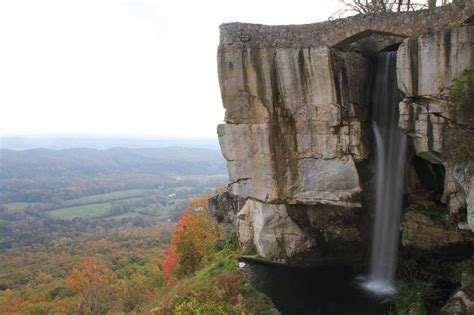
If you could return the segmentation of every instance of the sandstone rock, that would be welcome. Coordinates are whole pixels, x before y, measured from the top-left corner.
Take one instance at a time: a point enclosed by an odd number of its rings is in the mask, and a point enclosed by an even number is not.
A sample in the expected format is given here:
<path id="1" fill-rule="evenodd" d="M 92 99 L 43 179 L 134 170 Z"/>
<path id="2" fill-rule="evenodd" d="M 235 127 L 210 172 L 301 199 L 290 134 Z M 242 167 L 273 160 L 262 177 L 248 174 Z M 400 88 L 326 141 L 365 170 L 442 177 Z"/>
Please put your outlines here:
<path id="1" fill-rule="evenodd" d="M 355 162 L 365 160 L 369 153 L 365 132 L 366 128 L 368 96 L 368 82 L 357 78 L 368 76 L 368 62 L 361 54 L 337 52 L 326 46 L 303 48 L 282 48 L 244 49 L 239 52 L 222 50 L 219 55 L 219 76 L 227 123 L 217 128 L 222 151 L 228 163 L 228 168 L 234 194 L 267 202 L 347 205 L 351 207 L 360 204 L 360 185 Z"/>
<path id="2" fill-rule="evenodd" d="M 355 256 L 367 238 L 367 218 L 364 214 L 371 199 L 369 195 L 373 179 L 371 152 L 372 142 L 368 115 L 371 102 L 369 60 L 365 57 L 364 44 L 376 49 L 400 42 L 402 37 L 416 36 L 403 41 L 398 51 L 397 63 L 398 85 L 406 98 L 400 103 L 399 125 L 411 138 L 416 156 L 437 165 L 430 168 L 436 181 L 435 185 L 419 185 L 422 176 L 412 169 L 408 172 L 411 185 L 406 191 L 419 197 L 430 196 L 433 200 L 416 200 L 418 204 L 431 205 L 443 194 L 442 200 L 454 211 L 463 210 L 465 195 L 472 218 L 472 185 L 463 185 L 455 175 L 456 165 L 445 158 L 446 143 L 445 132 L 454 125 L 448 106 L 447 89 L 463 70 L 473 65 L 473 25 L 459 26 L 473 14 L 471 5 L 467 4 L 458 10 L 445 9 L 402 15 L 373 16 L 353 18 L 364 22 L 353 29 L 340 29 L 337 25 L 347 26 L 346 20 L 301 26 L 269 26 L 235 23 L 222 25 L 218 57 L 219 82 L 225 113 L 225 123 L 218 127 L 219 143 L 228 164 L 230 183 L 228 194 L 240 198 L 237 206 L 232 200 L 228 216 L 215 211 L 229 227 L 228 231 L 236 231 L 242 244 L 254 243 L 259 254 L 266 259 L 288 261 L 310 250 L 320 257 L 341 257 L 335 252 Z M 423 214 L 409 212 L 403 230 L 403 245 L 429 249 L 465 242 L 467 230 L 460 234 Z M 444 191 L 440 188 L 445 174 Z M 242 200 L 246 200 L 244 208 L 240 208 Z M 232 221 L 239 227 L 232 230 Z M 428 25 L 438 30 L 432 33 Z M 434 193 L 429 186 L 437 186 Z"/>
<path id="3" fill-rule="evenodd" d="M 310 248 L 311 244 L 308 238 L 301 228 L 288 216 L 286 206 L 281 204 L 267 204 L 249 198 L 238 214 L 239 219 L 237 224 L 238 228 L 239 239 L 242 245 L 253 243 L 257 249 L 257 253 L 264 258 L 272 260 L 286 260 L 304 252 Z"/>
<path id="4" fill-rule="evenodd" d="M 411 139 L 417 155 L 431 162 L 437 164 L 442 163 L 441 155 L 443 151 L 443 129 L 447 127 L 449 116 L 447 102 L 443 100 L 432 98 L 426 98 L 417 100 L 409 99 L 403 99 L 399 106 L 400 113 L 399 126 Z"/>
<path id="5" fill-rule="evenodd" d="M 442 315 L 469 315 L 474 314 L 474 284 L 460 289 L 452 295 L 442 308 L 439 314 Z"/>
<path id="6" fill-rule="evenodd" d="M 427 96 L 434 96 L 443 92 L 443 90 L 451 85 L 452 80 L 458 78 L 465 69 L 473 66 L 474 54 L 472 43 L 474 40 L 474 25 L 468 25 L 463 27 L 451 28 L 436 32 L 430 33 L 407 39 L 404 41 L 398 50 L 397 63 L 398 85 L 401 91 L 408 97 Z"/>
<path id="7" fill-rule="evenodd" d="M 233 195 L 230 191 L 225 191 L 215 195 L 208 200 L 209 210 L 210 214 L 216 219 L 218 223 L 222 224 L 224 231 L 224 239 L 228 241 L 237 236 L 236 226 L 237 214 L 245 203 L 245 199 L 239 196 Z"/>
<path id="8" fill-rule="evenodd" d="M 468 192 L 467 193 L 466 204 L 467 202 L 467 222 L 472 232 L 474 232 L 474 177 L 470 182 L 470 187 Z"/>
<path id="9" fill-rule="evenodd" d="M 353 207 L 361 206 L 359 199 L 359 194 L 361 190 L 359 183 L 359 176 L 353 160 L 349 155 L 343 158 L 327 160 L 317 159 L 303 159 L 298 162 L 299 179 L 298 186 L 298 191 L 295 198 L 302 203 L 309 204 L 313 204 L 317 203 Z"/>
<path id="10" fill-rule="evenodd" d="M 403 246 L 408 247 L 412 247 L 424 250 L 436 250 L 448 246 L 473 243 L 474 239 L 470 232 L 458 231 L 453 227 L 449 226 L 445 219 L 438 217 L 443 216 L 443 213 L 436 214 L 437 219 L 430 218 L 428 215 L 422 212 L 414 211 L 405 212 L 401 227 L 402 234 L 401 241 Z"/>
<path id="11" fill-rule="evenodd" d="M 277 175 L 273 166 L 274 163 L 270 145 L 271 133 L 269 124 L 224 124 L 218 126 L 218 135 L 222 153 L 227 161 L 230 181 L 234 183 L 233 188 L 233 193 L 245 198 L 250 196 L 262 200 L 273 200 L 277 198 L 276 183 Z"/>
<path id="12" fill-rule="evenodd" d="M 470 188 L 470 177 L 466 180 L 463 176 L 459 176 L 459 169 L 463 169 L 463 162 L 455 161 L 456 151 L 463 136 L 469 136 L 461 127 L 465 122 L 460 120 L 466 118 L 453 113 L 461 112 L 449 98 L 449 91 L 455 79 L 459 79 L 464 70 L 474 66 L 474 53 L 472 43 L 474 39 L 474 25 L 468 25 L 460 27 L 448 28 L 443 30 L 422 35 L 405 40 L 398 50 L 397 63 L 398 86 L 406 97 L 400 104 L 400 115 L 399 124 L 401 129 L 411 138 L 416 155 L 436 164 L 442 164 L 445 170 L 445 181 L 443 194 L 441 201 L 447 204 L 450 213 L 457 215 L 466 207 L 470 209 L 474 206 L 468 195 Z M 468 210 L 468 219 L 472 216 Z"/>

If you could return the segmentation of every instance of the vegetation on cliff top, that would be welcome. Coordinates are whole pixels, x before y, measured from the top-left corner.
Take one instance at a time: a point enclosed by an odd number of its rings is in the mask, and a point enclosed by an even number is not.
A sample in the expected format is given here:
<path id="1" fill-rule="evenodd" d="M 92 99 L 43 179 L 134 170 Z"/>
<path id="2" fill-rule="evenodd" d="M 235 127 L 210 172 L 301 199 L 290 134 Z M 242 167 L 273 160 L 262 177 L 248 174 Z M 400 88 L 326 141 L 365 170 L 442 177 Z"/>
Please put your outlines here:
<path id="1" fill-rule="evenodd" d="M 465 70 L 460 78 L 454 82 L 450 90 L 449 97 L 450 102 L 449 107 L 451 118 L 454 123 L 453 128 L 448 128 L 445 143 L 447 147 L 445 151 L 449 159 L 456 163 L 462 163 L 474 160 L 474 106 L 471 105 L 474 98 L 474 69 L 470 68 Z"/>

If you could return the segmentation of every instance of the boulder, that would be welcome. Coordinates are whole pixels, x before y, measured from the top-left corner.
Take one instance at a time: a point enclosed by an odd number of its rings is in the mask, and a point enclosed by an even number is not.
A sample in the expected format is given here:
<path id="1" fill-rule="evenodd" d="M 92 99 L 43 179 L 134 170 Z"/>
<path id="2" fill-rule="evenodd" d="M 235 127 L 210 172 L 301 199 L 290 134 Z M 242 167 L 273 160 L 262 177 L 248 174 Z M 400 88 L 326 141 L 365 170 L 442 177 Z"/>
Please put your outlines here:
<path id="1" fill-rule="evenodd" d="M 403 246 L 415 248 L 423 250 L 433 251 L 451 246 L 470 244 L 474 244 L 474 237 L 470 231 L 458 231 L 454 225 L 447 221 L 447 214 L 441 209 L 420 209 L 415 209 L 404 214 L 402 219 L 401 230 L 402 235 L 401 240 Z"/>
<path id="2" fill-rule="evenodd" d="M 266 259 L 272 260 L 285 261 L 308 250 L 311 246 L 309 239 L 302 229 L 288 216 L 286 206 L 282 204 L 269 204 L 260 202 L 249 198 L 237 216 L 237 223 L 239 239 L 243 247 L 249 244 L 254 244 L 258 255 Z"/>

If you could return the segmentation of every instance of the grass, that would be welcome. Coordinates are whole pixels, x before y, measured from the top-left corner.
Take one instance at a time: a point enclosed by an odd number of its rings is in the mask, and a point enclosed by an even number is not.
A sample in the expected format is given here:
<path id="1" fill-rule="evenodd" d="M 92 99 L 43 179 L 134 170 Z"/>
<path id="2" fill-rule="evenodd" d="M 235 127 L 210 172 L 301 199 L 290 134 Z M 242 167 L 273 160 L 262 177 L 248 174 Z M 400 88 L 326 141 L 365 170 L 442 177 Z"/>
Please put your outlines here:
<path id="1" fill-rule="evenodd" d="M 131 211 L 120 215 L 111 217 L 111 218 L 118 219 L 124 218 L 128 218 L 143 217 L 143 215 L 134 211 Z"/>
<path id="2" fill-rule="evenodd" d="M 397 284 L 397 294 L 394 296 L 393 301 L 394 307 L 395 305 L 396 314 L 405 315 L 409 315 L 413 314 L 420 315 L 427 315 L 429 314 L 428 310 L 426 306 L 427 299 L 433 294 L 433 288 L 432 284 L 428 282 L 414 281 L 399 281 Z"/>
<path id="3" fill-rule="evenodd" d="M 63 219 L 84 218 L 91 218 L 98 217 L 104 214 L 110 210 L 112 202 L 106 202 L 102 203 L 98 203 L 72 207 L 68 207 L 50 211 L 47 213 L 52 216 Z"/>
<path id="4" fill-rule="evenodd" d="M 159 190 L 153 189 L 131 189 L 133 190 L 117 191 L 113 192 L 104 194 L 92 195 L 70 200 L 64 201 L 63 204 L 65 207 L 80 206 L 84 205 L 102 203 L 110 201 L 115 201 L 138 197 L 148 196 L 147 195 L 160 192 Z"/>
<path id="5" fill-rule="evenodd" d="M 132 189 L 130 190 L 117 191 L 108 193 L 85 196 L 80 198 L 67 200 L 63 202 L 61 208 L 50 210 L 46 210 L 48 215 L 58 218 L 69 220 L 76 218 L 92 219 L 101 217 L 116 218 L 131 218 L 136 217 L 151 216 L 163 218 L 167 218 L 176 208 L 175 202 L 187 202 L 187 199 L 175 199 L 166 206 L 160 207 L 152 203 L 144 207 L 139 207 L 128 212 L 116 215 L 109 215 L 108 213 L 111 208 L 113 203 L 118 202 L 132 202 L 142 200 L 147 200 L 146 197 L 159 196 L 163 197 L 165 193 L 161 190 L 157 189 Z M 39 203 L 15 202 L 2 205 L 10 212 L 19 212 L 23 211 L 30 205 L 42 205 Z M 173 193 L 184 191 L 191 189 L 190 187 L 175 187 Z"/>
<path id="6" fill-rule="evenodd" d="M 156 314 L 229 314 L 233 315 L 246 314 L 279 314 L 268 297 L 251 286 L 246 283 L 244 277 L 240 272 L 237 266 L 237 258 L 242 254 L 228 244 L 222 251 L 214 253 L 204 258 L 203 266 L 193 274 L 177 280 L 164 287 L 158 303 L 151 313 Z"/>

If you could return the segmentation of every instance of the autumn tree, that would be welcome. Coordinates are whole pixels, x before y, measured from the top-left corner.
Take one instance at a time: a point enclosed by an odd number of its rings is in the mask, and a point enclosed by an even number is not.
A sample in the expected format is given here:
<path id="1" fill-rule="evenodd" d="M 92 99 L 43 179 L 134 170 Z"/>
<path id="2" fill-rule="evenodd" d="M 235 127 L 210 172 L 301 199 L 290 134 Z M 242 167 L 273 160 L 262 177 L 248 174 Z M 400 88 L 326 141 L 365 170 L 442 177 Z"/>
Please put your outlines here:
<path id="1" fill-rule="evenodd" d="M 114 274 L 103 264 L 99 263 L 93 259 L 85 258 L 80 260 L 78 268 L 75 268 L 70 271 L 66 282 L 69 290 L 80 294 L 81 300 L 78 306 L 78 314 L 105 314 L 113 305 L 116 295 L 113 288 Z"/>
<path id="2" fill-rule="evenodd" d="M 184 275 L 192 273 L 196 271 L 200 265 L 202 258 L 213 251 L 215 246 L 215 242 L 220 238 L 221 230 L 215 219 L 211 217 L 208 211 L 208 200 L 214 193 L 208 193 L 191 200 L 177 224 L 173 236 L 172 241 L 162 265 L 165 276 L 170 279 L 173 273 Z"/>

